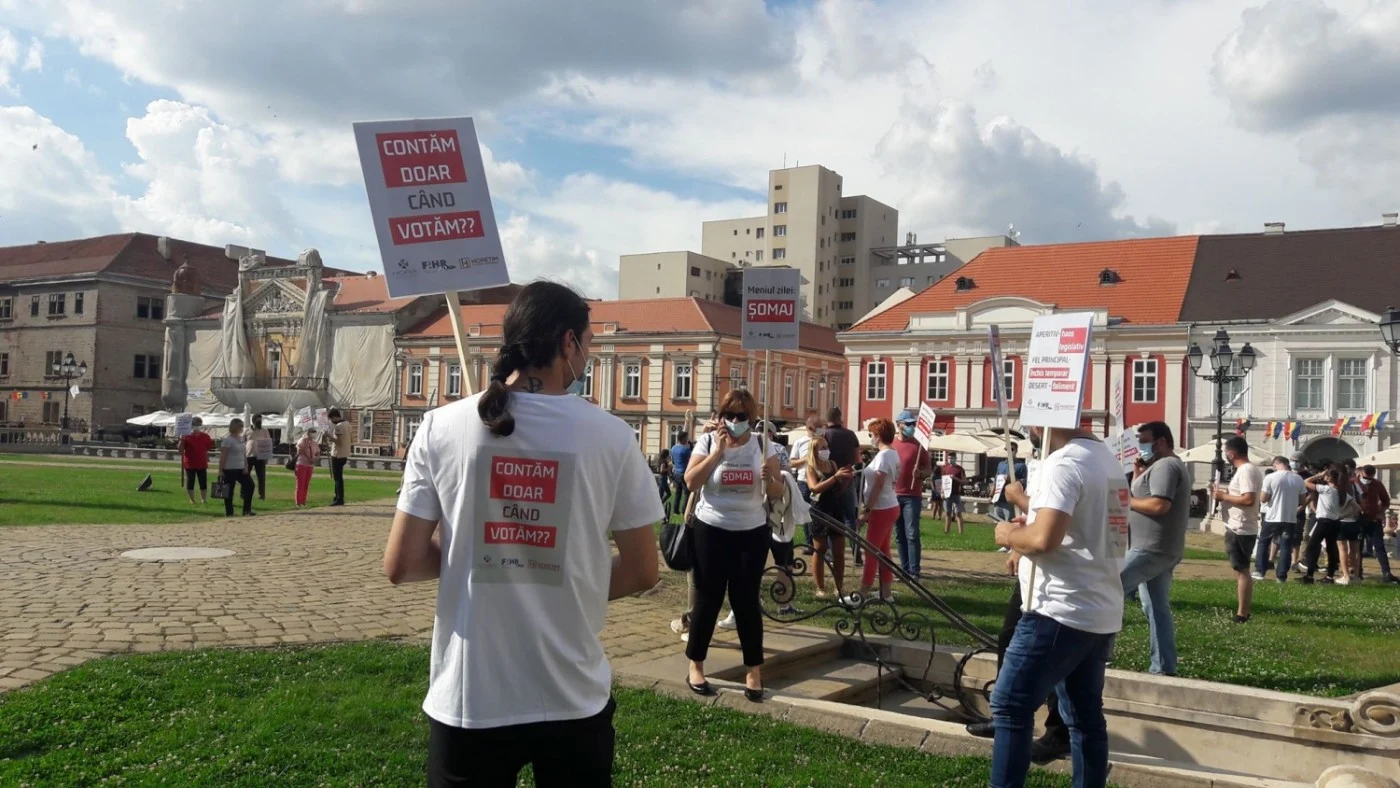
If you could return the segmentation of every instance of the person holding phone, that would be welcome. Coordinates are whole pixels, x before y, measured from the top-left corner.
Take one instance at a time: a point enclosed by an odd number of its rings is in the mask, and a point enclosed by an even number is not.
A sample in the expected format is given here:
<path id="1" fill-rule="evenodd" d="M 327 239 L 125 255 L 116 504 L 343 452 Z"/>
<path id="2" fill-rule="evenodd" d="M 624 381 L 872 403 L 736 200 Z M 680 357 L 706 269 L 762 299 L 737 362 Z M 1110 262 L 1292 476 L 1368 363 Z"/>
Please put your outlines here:
<path id="1" fill-rule="evenodd" d="M 851 468 L 838 468 L 831 458 L 831 452 L 824 437 L 817 435 L 811 439 L 805 473 L 807 486 L 813 499 L 812 509 L 837 522 L 844 522 L 844 489 L 855 476 Z M 841 532 L 833 530 L 822 518 L 814 516 L 809 529 L 816 557 L 813 567 L 813 577 L 816 588 L 815 597 L 827 598 L 825 578 L 826 560 L 829 554 L 833 565 L 834 583 L 838 597 L 844 596 L 845 539 Z"/>
<path id="2" fill-rule="evenodd" d="M 751 432 L 758 408 L 751 393 L 735 388 L 722 400 L 719 420 L 710 424 L 711 430 L 697 442 L 684 477 L 688 490 L 698 495 L 692 536 L 694 555 L 693 579 L 697 598 L 691 617 L 686 653 L 690 661 L 687 682 L 694 693 L 711 696 L 715 692 L 705 677 L 704 664 L 727 590 L 747 668 L 746 695 L 752 702 L 762 700 L 763 626 L 759 598 L 761 578 L 770 549 L 771 538 L 764 496 L 781 497 L 784 485 L 774 445 Z"/>

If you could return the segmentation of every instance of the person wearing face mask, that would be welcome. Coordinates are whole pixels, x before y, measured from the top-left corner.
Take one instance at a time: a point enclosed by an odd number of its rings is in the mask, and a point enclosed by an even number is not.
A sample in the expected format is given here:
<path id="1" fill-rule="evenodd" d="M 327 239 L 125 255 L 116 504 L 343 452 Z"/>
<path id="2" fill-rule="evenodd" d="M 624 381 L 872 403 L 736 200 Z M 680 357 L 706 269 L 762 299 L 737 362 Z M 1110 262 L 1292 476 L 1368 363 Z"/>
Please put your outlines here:
<path id="1" fill-rule="evenodd" d="M 932 473 L 931 456 L 916 437 L 917 412 L 906 408 L 897 418 L 898 434 L 892 446 L 900 461 L 900 471 L 894 483 L 899 509 L 899 516 L 894 527 L 901 566 L 910 576 L 919 577 L 921 570 L 921 539 L 920 522 L 923 501 L 922 494 L 924 482 Z"/>
<path id="2" fill-rule="evenodd" d="M 808 461 L 805 470 L 806 483 L 813 498 L 813 510 L 837 522 L 844 522 L 844 490 L 854 476 L 854 469 L 838 467 L 832 459 L 832 454 L 824 437 L 818 435 L 812 439 Z M 814 516 L 810 527 L 816 558 L 813 564 L 813 578 L 816 588 L 815 597 L 827 598 L 825 578 L 826 560 L 830 555 L 833 567 L 835 589 L 838 596 L 844 596 L 845 538 L 839 531 L 834 531 L 820 518 Z"/>
<path id="3" fill-rule="evenodd" d="M 1169 598 L 1173 571 L 1184 555 L 1186 532 L 1190 513 L 1191 480 L 1185 464 L 1174 452 L 1174 440 L 1170 427 L 1163 422 L 1150 422 L 1138 428 L 1139 458 L 1130 487 L 1130 510 L 1128 516 L 1131 548 L 1127 553 L 1120 578 L 1125 595 L 1136 591 L 1149 624 L 1151 661 L 1149 671 L 1154 674 L 1173 676 L 1177 670 L 1177 655 L 1172 614 Z"/>
<path id="4" fill-rule="evenodd" d="M 1376 476 L 1376 468 L 1370 465 L 1362 467 L 1360 480 L 1361 490 L 1360 501 L 1363 544 L 1370 546 L 1382 572 L 1382 583 L 1400 583 L 1398 579 L 1391 573 L 1389 558 L 1385 552 L 1384 537 L 1384 520 L 1385 514 L 1391 503 L 1391 498 L 1383 483 Z M 1362 577 L 1359 558 L 1357 578 Z"/>
<path id="5" fill-rule="evenodd" d="M 1127 541 L 1127 484 L 1116 456 L 1089 429 L 1056 429 L 1045 444 L 1024 517 L 996 525 L 995 541 L 1020 556 L 1017 574 L 1026 608 L 1007 647 L 990 701 L 995 734 L 990 784 L 999 788 L 1025 785 L 1034 750 L 1033 735 L 1036 710 L 1053 690 L 1058 692 L 1061 710 L 1068 726 L 1075 786 L 1105 786 L 1108 769 L 1108 735 L 1103 709 L 1104 672 L 1114 636 L 1122 629 L 1124 595 L 1120 578 Z M 1045 436 L 1043 428 L 1029 427 L 1029 438 L 1038 448 Z"/>
<path id="6" fill-rule="evenodd" d="M 704 665 L 726 592 L 731 605 L 747 671 L 746 696 L 754 702 L 762 700 L 763 626 L 759 597 L 762 575 L 770 550 L 771 535 L 764 497 L 780 498 L 784 490 L 777 452 L 772 442 L 753 433 L 751 426 L 759 408 L 748 390 L 734 388 L 721 401 L 719 424 L 697 442 L 685 475 L 686 486 L 698 496 L 691 536 L 694 562 L 692 573 L 697 599 L 691 614 L 686 654 L 690 662 L 686 681 L 694 693 L 711 696 L 715 691 L 705 678 Z"/>
<path id="7" fill-rule="evenodd" d="M 588 302 L 568 287 L 546 281 L 524 286 L 504 314 L 500 347 L 485 391 L 427 412 L 409 448 L 399 499 L 383 561 L 390 582 L 438 581 L 429 686 L 423 708 L 429 719 L 428 778 L 429 786 L 516 786 L 519 772 L 530 763 L 538 786 L 610 786 L 616 737 L 613 725 L 612 673 L 599 637 L 610 600 L 648 590 L 659 580 L 654 526 L 665 517 L 647 462 L 625 422 L 579 397 L 592 337 Z"/>
<path id="8" fill-rule="evenodd" d="M 1223 488 L 1217 483 L 1211 484 L 1214 499 L 1224 504 L 1225 525 L 1224 546 L 1237 582 L 1237 610 L 1233 619 L 1235 623 L 1246 623 L 1251 617 L 1253 581 L 1250 568 L 1259 529 L 1258 521 L 1263 480 L 1263 470 L 1249 461 L 1248 444 L 1244 437 L 1237 435 L 1226 440 L 1224 446 L 1224 459 L 1235 469 L 1227 486 Z"/>

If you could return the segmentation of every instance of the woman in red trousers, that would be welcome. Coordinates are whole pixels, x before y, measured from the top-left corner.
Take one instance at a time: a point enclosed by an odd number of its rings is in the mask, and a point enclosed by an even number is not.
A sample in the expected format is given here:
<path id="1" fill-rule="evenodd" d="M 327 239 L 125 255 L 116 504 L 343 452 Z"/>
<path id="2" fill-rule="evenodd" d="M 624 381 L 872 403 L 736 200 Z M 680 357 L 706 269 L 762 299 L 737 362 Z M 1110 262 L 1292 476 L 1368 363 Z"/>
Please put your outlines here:
<path id="1" fill-rule="evenodd" d="M 311 431 L 306 430 L 296 444 L 295 487 L 295 502 L 298 509 L 305 506 L 309 487 L 320 452 L 320 448 Z"/>
<path id="2" fill-rule="evenodd" d="M 897 451 L 891 447 L 896 434 L 894 424 L 884 419 L 875 419 L 866 426 L 878 453 L 863 471 L 864 503 L 860 511 L 860 522 L 868 524 L 867 538 L 877 550 L 887 556 L 890 552 L 890 539 L 900 511 L 893 481 L 900 476 L 900 461 Z M 878 565 L 880 584 L 880 600 L 892 601 L 891 590 L 892 572 L 887 564 L 873 557 L 865 562 L 859 598 L 869 601 Z"/>

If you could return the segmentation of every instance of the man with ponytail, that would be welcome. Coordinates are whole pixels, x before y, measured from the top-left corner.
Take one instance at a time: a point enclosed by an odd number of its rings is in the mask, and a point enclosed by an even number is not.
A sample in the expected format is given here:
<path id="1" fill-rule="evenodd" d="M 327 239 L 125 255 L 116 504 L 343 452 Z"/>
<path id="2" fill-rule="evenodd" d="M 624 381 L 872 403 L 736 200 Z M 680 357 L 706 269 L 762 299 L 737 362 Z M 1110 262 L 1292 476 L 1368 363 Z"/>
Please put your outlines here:
<path id="1" fill-rule="evenodd" d="M 531 763 L 537 786 L 610 786 L 615 740 L 610 669 L 599 638 L 609 600 L 647 590 L 658 582 L 657 549 L 653 526 L 665 516 L 650 471 L 628 425 L 578 396 L 588 369 L 591 334 L 588 303 L 564 285 L 538 281 L 524 288 L 505 313 L 499 350 L 485 392 L 427 413 L 409 450 L 398 505 L 384 559 L 385 572 L 393 583 L 439 580 L 428 693 L 423 708 L 430 720 L 428 785 L 514 786 L 521 768 Z"/>

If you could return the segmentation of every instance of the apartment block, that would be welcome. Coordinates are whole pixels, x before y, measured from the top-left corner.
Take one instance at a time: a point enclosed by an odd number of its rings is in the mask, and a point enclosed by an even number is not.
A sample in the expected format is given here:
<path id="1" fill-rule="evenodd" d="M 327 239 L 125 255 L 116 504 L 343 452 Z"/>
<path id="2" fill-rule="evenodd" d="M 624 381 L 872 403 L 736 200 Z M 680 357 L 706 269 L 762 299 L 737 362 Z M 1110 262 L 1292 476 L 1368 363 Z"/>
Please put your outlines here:
<path id="1" fill-rule="evenodd" d="M 803 282 L 801 304 L 806 320 L 833 327 L 848 324 L 865 311 L 860 306 L 868 301 L 871 284 L 867 275 L 871 249 L 897 243 L 898 210 L 867 196 L 845 196 L 842 175 L 819 165 L 771 170 L 767 181 L 767 215 L 706 222 L 702 225 L 702 254 L 736 266 L 783 265 L 802 271 Z"/>
<path id="2" fill-rule="evenodd" d="M 937 243 L 920 243 L 916 234 L 908 233 L 903 245 L 873 249 L 868 280 L 871 284 L 864 300 L 857 303 L 858 307 L 865 305 L 856 317 L 856 322 L 900 290 L 906 288 L 916 293 L 935 283 L 972 260 L 987 249 L 1019 245 L 1015 239 L 1003 235 L 962 238 L 951 238 Z"/>
<path id="3" fill-rule="evenodd" d="M 619 300 L 631 300 L 690 297 L 714 301 L 724 301 L 726 279 L 733 266 L 724 260 L 688 251 L 671 251 L 620 256 L 619 261 Z"/>

